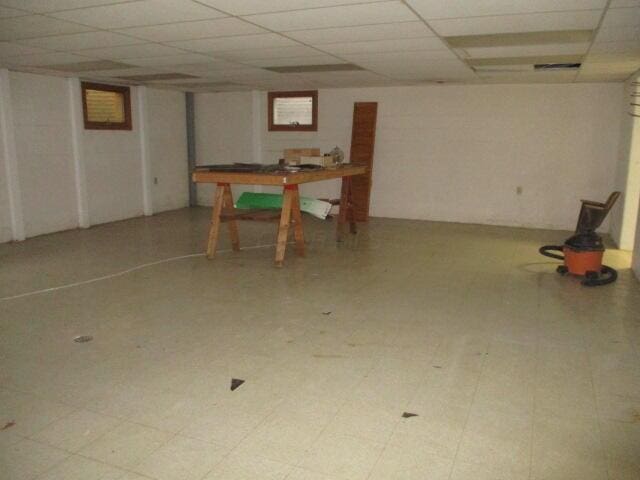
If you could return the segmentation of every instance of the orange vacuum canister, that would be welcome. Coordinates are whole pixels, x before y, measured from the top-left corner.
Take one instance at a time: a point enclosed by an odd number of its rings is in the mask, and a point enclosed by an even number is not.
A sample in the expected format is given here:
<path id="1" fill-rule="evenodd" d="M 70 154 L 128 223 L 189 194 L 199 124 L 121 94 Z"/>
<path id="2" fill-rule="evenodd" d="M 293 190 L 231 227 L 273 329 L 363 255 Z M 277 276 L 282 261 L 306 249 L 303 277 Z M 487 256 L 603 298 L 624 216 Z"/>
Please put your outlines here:
<path id="1" fill-rule="evenodd" d="M 538 250 L 542 255 L 552 258 L 563 260 L 563 265 L 557 266 L 557 272 L 563 275 L 570 274 L 584 277 L 582 284 L 586 286 L 597 286 L 604 285 L 614 282 L 617 278 L 617 272 L 612 268 L 602 264 L 603 257 L 605 249 L 601 237 L 594 231 L 599 227 L 621 193 L 613 191 L 606 203 L 601 203 L 583 200 L 578 222 L 575 234 L 566 240 L 562 246 L 551 245 L 543 246 Z M 555 251 L 560 253 L 550 253 Z"/>

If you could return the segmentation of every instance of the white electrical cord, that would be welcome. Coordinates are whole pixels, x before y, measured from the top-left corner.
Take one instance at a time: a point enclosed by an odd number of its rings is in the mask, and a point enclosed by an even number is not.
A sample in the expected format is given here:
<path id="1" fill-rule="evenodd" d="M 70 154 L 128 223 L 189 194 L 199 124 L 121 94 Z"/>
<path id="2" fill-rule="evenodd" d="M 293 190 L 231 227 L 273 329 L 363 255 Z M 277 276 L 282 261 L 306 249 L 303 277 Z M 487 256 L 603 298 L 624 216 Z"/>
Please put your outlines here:
<path id="1" fill-rule="evenodd" d="M 12 300 L 25 297 L 74 287 L 93 283 L 125 275 L 132 272 L 149 267 L 173 261 L 190 258 L 205 256 L 205 253 L 198 253 L 196 254 L 190 254 L 168 258 L 153 262 L 143 264 L 115 273 L 83 281 L 62 285 L 5 297 L 0 298 L 0 302 L 5 301 Z M 245 247 L 241 250 L 247 250 L 271 247 L 275 246 L 275 244 L 266 244 L 264 245 L 260 245 Z M 227 250 L 219 250 L 215 253 L 227 253 L 233 251 L 229 249 Z"/>

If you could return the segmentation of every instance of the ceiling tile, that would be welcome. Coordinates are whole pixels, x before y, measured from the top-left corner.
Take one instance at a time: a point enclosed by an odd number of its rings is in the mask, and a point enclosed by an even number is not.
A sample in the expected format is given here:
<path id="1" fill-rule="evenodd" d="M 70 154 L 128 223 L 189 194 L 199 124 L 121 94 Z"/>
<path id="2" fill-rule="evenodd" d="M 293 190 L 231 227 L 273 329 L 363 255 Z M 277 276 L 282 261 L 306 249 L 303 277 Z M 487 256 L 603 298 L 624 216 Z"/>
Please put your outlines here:
<path id="1" fill-rule="evenodd" d="M 65 10 L 90 7 L 102 5 L 121 3 L 133 0 L 1 0 L 1 4 L 11 7 L 19 8 L 38 13 L 44 13 Z"/>
<path id="2" fill-rule="evenodd" d="M 551 55 L 563 55 L 584 54 L 588 50 L 590 43 L 586 43 L 553 44 L 518 46 L 510 46 L 488 47 L 459 49 L 461 56 L 475 58 L 517 57 L 528 56 Z"/>
<path id="3" fill-rule="evenodd" d="M 281 47 L 261 49 L 236 50 L 229 52 L 220 52 L 216 54 L 217 57 L 233 61 L 246 62 L 253 60 L 308 56 L 314 56 L 322 53 L 310 47 L 300 45 L 300 46 Z"/>
<path id="4" fill-rule="evenodd" d="M 91 70 L 86 70 L 82 71 L 80 75 L 84 78 L 112 77 L 115 78 L 122 76 L 133 75 L 144 75 L 146 74 L 161 73 L 157 70 L 148 68 L 136 67 L 130 67 L 132 68 L 111 69 L 107 70 L 103 69 Z"/>
<path id="5" fill-rule="evenodd" d="M 624 41 L 620 42 L 610 42 L 594 43 L 589 53 L 595 54 L 600 53 L 612 53 L 635 52 L 640 52 L 640 42 L 636 41 Z"/>
<path id="6" fill-rule="evenodd" d="M 609 9 L 606 13 L 602 23 L 602 28 L 632 27 L 636 27 L 640 26 L 640 7 L 635 7 L 631 8 L 619 8 Z"/>
<path id="7" fill-rule="evenodd" d="M 7 58 L 7 64 L 19 66 L 42 66 L 62 64 L 73 63 L 90 60 L 89 58 L 69 53 L 59 52 L 47 52 L 49 53 L 44 53 Z"/>
<path id="8" fill-rule="evenodd" d="M 629 73 L 589 73 L 579 72 L 578 76 L 577 76 L 575 81 L 581 83 L 591 83 L 614 82 L 623 82 L 629 77 Z"/>
<path id="9" fill-rule="evenodd" d="M 391 40 L 384 40 L 361 42 L 353 42 L 321 45 L 318 48 L 331 54 L 340 55 L 354 53 L 375 53 L 394 52 L 424 50 L 446 50 L 448 49 L 440 39 L 436 37 L 426 37 L 422 38 Z"/>
<path id="10" fill-rule="evenodd" d="M 398 82 L 384 76 L 366 71 L 356 71 L 352 72 L 339 72 L 311 73 L 295 74 L 300 78 L 317 84 L 322 88 L 362 87 L 373 86 L 383 86 L 392 84 Z"/>
<path id="11" fill-rule="evenodd" d="M 367 68 L 373 71 L 396 79 L 424 81 L 451 80 L 457 81 L 477 78 L 472 70 L 461 62 L 457 60 L 432 60 L 427 62 L 412 64 L 392 62 L 385 62 L 373 63 Z"/>
<path id="12" fill-rule="evenodd" d="M 239 19 L 230 17 L 225 18 L 160 25 L 130 28 L 121 30 L 122 33 L 145 39 L 150 41 L 165 42 L 206 38 L 267 33 L 267 31 L 261 28 Z"/>
<path id="13" fill-rule="evenodd" d="M 117 70 L 127 69 L 127 71 L 132 68 L 127 64 L 105 60 L 89 60 L 85 59 L 84 61 L 73 63 L 69 63 L 56 65 L 52 65 L 51 68 L 55 67 L 62 70 L 73 72 L 88 72 L 99 71 L 103 74 L 110 74 Z"/>
<path id="14" fill-rule="evenodd" d="M 456 18 L 520 14 L 546 12 L 598 9 L 602 10 L 606 5 L 606 0 L 481 0 L 407 0 L 408 4 L 412 6 L 423 18 L 428 20 L 433 19 Z"/>
<path id="15" fill-rule="evenodd" d="M 58 35 L 62 34 L 82 32 L 91 30 L 90 28 L 72 23 L 56 19 L 38 15 L 20 16 L 19 17 L 0 19 L 0 41 L 22 39 L 51 35 Z"/>
<path id="16" fill-rule="evenodd" d="M 237 15 L 244 15 L 295 10 L 341 5 L 365 3 L 367 0 L 200 0 L 201 2 L 219 9 L 230 14 Z"/>
<path id="17" fill-rule="evenodd" d="M 286 35 L 299 41 L 312 45 L 318 45 L 334 43 L 358 41 L 388 40 L 410 38 L 431 37 L 436 35 L 421 21 L 408 22 L 333 28 L 316 29 L 286 32 Z"/>
<path id="18" fill-rule="evenodd" d="M 200 63 L 207 63 L 212 61 L 212 58 L 205 55 L 190 53 L 185 53 L 181 55 L 163 56 L 132 58 L 127 58 L 127 63 L 138 66 L 149 67 L 163 67 L 181 65 L 190 65 Z"/>
<path id="19" fill-rule="evenodd" d="M 105 47 L 111 47 L 136 44 L 144 43 L 144 41 L 126 36 L 104 31 L 87 32 L 74 34 L 53 36 L 22 40 L 20 43 L 27 45 L 53 49 L 54 50 L 74 50 Z"/>
<path id="20" fill-rule="evenodd" d="M 535 71 L 533 72 L 522 72 L 500 73 L 489 73 L 479 74 L 485 83 L 570 83 L 574 81 L 577 71 Z"/>
<path id="21" fill-rule="evenodd" d="M 445 60 L 454 62 L 461 63 L 450 50 L 422 50 L 420 51 L 390 52 L 376 53 L 357 53 L 340 55 L 340 57 L 364 67 L 368 69 L 368 65 L 375 64 L 382 62 L 387 63 L 391 63 L 399 65 L 405 64 L 410 65 L 428 63 Z"/>
<path id="22" fill-rule="evenodd" d="M 47 53 L 47 50 L 40 48 L 28 46 L 21 45 L 13 43 L 5 42 L 0 42 L 0 58 L 12 56 L 25 55 L 44 53 Z"/>
<path id="23" fill-rule="evenodd" d="M 212 52 L 242 50 L 253 48 L 264 48 L 294 46 L 300 45 L 299 43 L 275 33 L 248 35 L 190 40 L 167 43 L 178 48 L 200 52 Z"/>
<path id="24" fill-rule="evenodd" d="M 271 59 L 249 60 L 244 63 L 259 67 L 281 67 L 305 65 L 328 65 L 340 63 L 342 60 L 330 55 L 326 55 L 321 54 L 317 55 L 310 55 L 302 57 L 290 57 Z"/>
<path id="25" fill-rule="evenodd" d="M 612 0 L 610 4 L 609 8 L 618 8 L 627 7 L 640 6 L 640 0 Z"/>
<path id="26" fill-rule="evenodd" d="M 52 14 L 54 17 L 100 28 L 108 29 L 121 28 L 206 19 L 224 17 L 223 13 L 206 6 L 187 0 L 142 0 L 134 2 L 65 11 Z"/>
<path id="27" fill-rule="evenodd" d="M 628 41 L 636 41 L 640 43 L 640 25 L 636 26 L 616 27 L 600 28 L 596 37 L 596 42 Z"/>
<path id="28" fill-rule="evenodd" d="M 107 59 L 121 59 L 147 57 L 160 56 L 180 55 L 184 53 L 182 50 L 155 43 L 148 43 L 144 44 L 103 48 L 87 49 L 76 51 L 85 55 L 89 55 L 93 57 Z"/>
<path id="29" fill-rule="evenodd" d="M 15 17 L 19 16 L 28 15 L 29 13 L 22 10 L 21 10 L 0 6 L 0 18 L 4 18 Z"/>
<path id="30" fill-rule="evenodd" d="M 460 19 L 433 20 L 428 23 L 442 36 L 476 35 L 488 34 L 566 30 L 593 29 L 597 26 L 602 12 L 598 10 L 585 10 L 584 11 L 545 13 L 479 17 Z"/>
<path id="31" fill-rule="evenodd" d="M 340 27 L 373 24 L 381 24 L 417 20 L 417 18 L 409 8 L 397 1 L 353 5 L 293 11 L 289 12 L 254 15 L 245 18 L 250 21 L 275 31 L 286 31 L 319 28 Z"/>

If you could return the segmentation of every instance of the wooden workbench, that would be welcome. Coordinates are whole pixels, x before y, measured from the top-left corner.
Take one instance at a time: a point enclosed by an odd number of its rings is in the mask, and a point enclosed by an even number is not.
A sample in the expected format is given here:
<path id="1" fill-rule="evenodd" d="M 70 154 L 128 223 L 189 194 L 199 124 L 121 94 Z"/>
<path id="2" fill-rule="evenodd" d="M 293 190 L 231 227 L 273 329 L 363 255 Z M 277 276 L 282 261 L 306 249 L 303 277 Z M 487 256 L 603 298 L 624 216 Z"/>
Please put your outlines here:
<path id="1" fill-rule="evenodd" d="M 239 235 L 236 220 L 247 219 L 259 219 L 255 212 L 245 212 L 235 209 L 231 188 L 231 184 L 283 186 L 283 205 L 279 215 L 279 225 L 277 235 L 275 263 L 279 268 L 283 265 L 290 224 L 293 224 L 297 255 L 304 256 L 304 236 L 300 206 L 298 184 L 341 178 L 342 183 L 337 230 L 338 239 L 342 236 L 344 224 L 349 223 L 351 234 L 356 232 L 355 218 L 351 196 L 351 177 L 367 173 L 367 167 L 358 165 L 344 165 L 336 168 L 295 172 L 236 172 L 201 170 L 196 169 L 192 174 L 192 180 L 196 183 L 216 183 L 217 187 L 214 195 L 212 219 L 206 249 L 208 258 L 214 258 L 221 222 L 228 222 L 233 250 L 240 251 Z M 264 219 L 273 218 L 273 215 L 266 215 Z"/>

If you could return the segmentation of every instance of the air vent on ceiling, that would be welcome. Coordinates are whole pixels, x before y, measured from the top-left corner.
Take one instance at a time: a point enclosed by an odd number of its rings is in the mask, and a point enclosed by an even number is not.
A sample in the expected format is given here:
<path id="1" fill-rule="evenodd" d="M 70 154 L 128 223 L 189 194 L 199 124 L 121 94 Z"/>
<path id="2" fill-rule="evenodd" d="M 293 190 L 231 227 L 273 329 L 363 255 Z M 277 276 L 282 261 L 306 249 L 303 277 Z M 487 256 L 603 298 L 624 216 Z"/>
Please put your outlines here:
<path id="1" fill-rule="evenodd" d="M 340 64 L 309 65 L 280 66 L 266 67 L 262 68 L 277 73 L 303 73 L 326 72 L 349 71 L 355 71 L 364 70 L 363 68 L 357 65 L 349 63 L 344 63 Z"/>
<path id="2" fill-rule="evenodd" d="M 542 64 L 534 64 L 534 70 L 572 70 L 579 69 L 582 63 L 544 63 Z"/>

